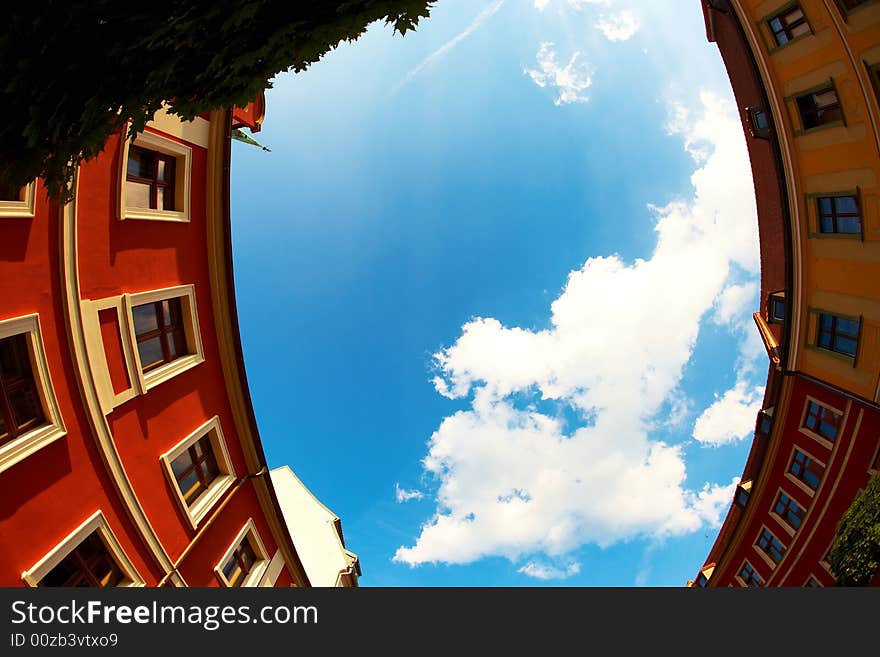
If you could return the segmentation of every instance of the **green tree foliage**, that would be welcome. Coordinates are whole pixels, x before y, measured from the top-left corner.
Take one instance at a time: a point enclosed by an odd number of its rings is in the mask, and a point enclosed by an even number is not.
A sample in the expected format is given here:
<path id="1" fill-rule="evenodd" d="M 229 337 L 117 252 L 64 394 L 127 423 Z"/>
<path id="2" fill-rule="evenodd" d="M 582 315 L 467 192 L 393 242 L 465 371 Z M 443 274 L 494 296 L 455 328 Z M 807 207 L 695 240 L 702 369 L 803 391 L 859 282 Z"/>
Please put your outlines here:
<path id="1" fill-rule="evenodd" d="M 855 499 L 851 506 L 843 516 L 838 527 L 829 556 L 831 567 L 839 585 L 844 586 L 864 586 L 870 584 L 880 568 L 880 475 L 874 475 L 868 485 Z"/>
<path id="2" fill-rule="evenodd" d="M 0 49 L 3 119 L 0 123 L 0 183 L 16 187 L 42 176 L 52 195 L 67 200 L 66 188 L 76 166 L 100 153 L 108 137 L 131 119 L 130 135 L 142 129 L 166 100 L 170 111 L 185 120 L 218 108 L 246 104 L 271 85 L 270 79 L 283 70 L 302 71 L 340 43 L 357 39 L 373 21 L 383 20 L 402 35 L 415 28 L 420 19 L 426 17 L 436 0 L 152 0 L 140 4 L 115 0 L 35 0 L 16 3 L 14 10 L 4 13 Z"/>

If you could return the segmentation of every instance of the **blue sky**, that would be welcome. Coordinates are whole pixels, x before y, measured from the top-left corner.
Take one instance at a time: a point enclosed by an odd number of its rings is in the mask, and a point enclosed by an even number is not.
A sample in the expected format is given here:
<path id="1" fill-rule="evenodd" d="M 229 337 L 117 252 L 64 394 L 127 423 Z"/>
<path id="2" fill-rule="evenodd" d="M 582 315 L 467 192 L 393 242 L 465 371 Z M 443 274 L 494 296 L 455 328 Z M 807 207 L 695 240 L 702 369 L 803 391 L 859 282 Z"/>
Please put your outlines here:
<path id="1" fill-rule="evenodd" d="M 429 18 L 404 39 L 377 23 L 356 43 L 342 45 L 304 73 L 281 75 L 267 94 L 267 118 L 258 138 L 272 153 L 234 142 L 232 182 L 233 237 L 238 305 L 249 381 L 270 467 L 287 464 L 342 520 L 348 546 L 361 556 L 364 586 L 476 585 L 679 586 L 696 573 L 711 546 L 746 457 L 767 369 L 750 315 L 757 308 L 758 248 L 754 201 L 743 135 L 718 50 L 707 42 L 698 0 L 440 0 Z"/>

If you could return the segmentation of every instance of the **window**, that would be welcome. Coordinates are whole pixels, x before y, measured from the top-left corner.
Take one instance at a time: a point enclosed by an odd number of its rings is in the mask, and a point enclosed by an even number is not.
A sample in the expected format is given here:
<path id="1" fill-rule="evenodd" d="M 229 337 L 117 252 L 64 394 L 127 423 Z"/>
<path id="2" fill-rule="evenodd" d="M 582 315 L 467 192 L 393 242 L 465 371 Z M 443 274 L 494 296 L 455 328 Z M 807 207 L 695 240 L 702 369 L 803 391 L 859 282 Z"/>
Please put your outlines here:
<path id="1" fill-rule="evenodd" d="M 818 313 L 818 330 L 816 342 L 818 347 L 854 358 L 857 356 L 860 328 L 860 320 L 842 317 L 828 313 Z"/>
<path id="2" fill-rule="evenodd" d="M 28 316 L 0 321 L 0 473 L 4 470 L 66 434 L 51 382 L 43 348 L 38 315 Z"/>
<path id="3" fill-rule="evenodd" d="M 863 5 L 868 4 L 872 0 L 837 0 L 837 2 L 843 12 L 847 13 Z"/>
<path id="4" fill-rule="evenodd" d="M 811 29 L 805 15 L 799 5 L 795 5 L 774 16 L 767 21 L 777 46 L 782 46 L 797 38 L 811 33 Z"/>
<path id="5" fill-rule="evenodd" d="M 745 561 L 738 575 L 746 587 L 760 587 L 763 583 L 762 579 L 748 561 Z"/>
<path id="6" fill-rule="evenodd" d="M 88 587 L 143 586 L 144 582 L 126 556 L 101 511 L 97 511 L 30 569 L 22 573 L 23 580 L 31 586 L 50 587 Z"/>
<path id="7" fill-rule="evenodd" d="M 191 526 L 194 530 L 234 482 L 235 474 L 220 425 L 219 417 L 215 416 L 194 431 L 161 457 L 164 470 L 181 508 L 190 522 Z"/>
<path id="8" fill-rule="evenodd" d="M 749 117 L 749 123 L 751 131 L 753 137 L 766 139 L 770 137 L 771 132 L 770 127 L 769 117 L 766 111 L 760 108 L 751 107 L 747 109 Z"/>
<path id="9" fill-rule="evenodd" d="M 808 487 L 814 491 L 817 489 L 824 473 L 825 467 L 798 449 L 795 449 L 794 455 L 790 464 L 788 472 L 801 482 L 805 483 Z"/>
<path id="10" fill-rule="evenodd" d="M 35 205 L 35 184 L 32 183 L 20 188 L 7 185 L 0 185 L 0 218 L 5 217 L 33 217 Z"/>
<path id="11" fill-rule="evenodd" d="M 132 207 L 174 211 L 175 172 L 176 160 L 173 156 L 164 154 L 137 146 L 131 146 L 128 155 L 125 187 L 127 204 Z"/>
<path id="12" fill-rule="evenodd" d="M 804 585 L 804 587 L 811 588 L 821 588 L 822 585 L 814 576 L 810 575 Z"/>
<path id="13" fill-rule="evenodd" d="M 821 234 L 849 234 L 861 235 L 862 231 L 861 211 L 858 197 L 853 195 L 842 195 L 840 196 L 821 196 L 817 198 L 819 230 Z"/>
<path id="14" fill-rule="evenodd" d="M 781 491 L 772 510 L 779 516 L 792 528 L 796 530 L 801 526 L 805 512 L 805 510 L 787 495 Z"/>
<path id="15" fill-rule="evenodd" d="M 130 219 L 190 222 L 192 149 L 186 145 L 152 132 L 141 132 L 130 142 L 125 140 L 122 147 L 119 194 L 119 219 Z"/>
<path id="16" fill-rule="evenodd" d="M 782 559 L 786 550 L 785 546 L 768 530 L 765 527 L 758 538 L 757 545 L 773 562 L 778 564 Z"/>
<path id="17" fill-rule="evenodd" d="M 143 371 L 147 372 L 189 353 L 187 346 L 185 331 L 182 318 L 181 301 L 180 297 L 175 297 L 132 307 L 132 312 L 138 353 Z"/>
<path id="18" fill-rule="evenodd" d="M 142 393 L 204 361 L 203 351 L 199 329 L 194 286 L 188 285 L 140 293 L 123 295 L 129 327 L 129 337 L 136 372 L 129 372 L 130 379 L 136 384 L 138 392 Z"/>
<path id="19" fill-rule="evenodd" d="M 803 130 L 808 130 L 843 121 L 843 114 L 836 90 L 832 85 L 797 97 L 796 100 L 801 119 Z"/>
<path id="20" fill-rule="evenodd" d="M 93 532 L 81 543 L 77 546 L 57 565 L 40 580 L 38 585 L 42 587 L 111 587 L 119 585 L 126 578 L 121 568 L 115 561 L 97 532 Z"/>
<path id="21" fill-rule="evenodd" d="M 222 585 L 229 587 L 244 587 L 257 586 L 269 563 L 268 555 L 256 530 L 253 520 L 249 519 L 215 568 L 215 572 Z"/>
<path id="22" fill-rule="evenodd" d="M 812 400 L 808 400 L 806 414 L 804 420 L 803 426 L 811 431 L 832 442 L 836 440 L 838 433 L 841 419 L 841 415 L 827 408 Z"/>
<path id="23" fill-rule="evenodd" d="M 24 334 L 19 334 L 0 340 L 0 444 L 10 441 L 33 428 L 42 424 L 45 420 L 36 382 L 31 367 L 27 339 Z"/>
<path id="24" fill-rule="evenodd" d="M 769 438 L 773 425 L 773 407 L 761 410 L 758 415 L 757 428 L 757 433 L 764 438 Z"/>
<path id="25" fill-rule="evenodd" d="M 784 323 L 786 311 L 786 306 L 784 292 L 777 292 L 772 294 L 769 296 L 768 307 L 768 321 L 771 323 Z"/>
<path id="26" fill-rule="evenodd" d="M 716 563 L 711 563 L 703 568 L 698 575 L 697 579 L 695 581 L 695 586 L 702 588 L 706 588 L 711 578 L 715 568 Z"/>
<path id="27" fill-rule="evenodd" d="M 734 501 L 737 506 L 744 508 L 747 506 L 752 486 L 752 480 L 748 480 L 740 483 L 737 487 L 734 498 Z"/>

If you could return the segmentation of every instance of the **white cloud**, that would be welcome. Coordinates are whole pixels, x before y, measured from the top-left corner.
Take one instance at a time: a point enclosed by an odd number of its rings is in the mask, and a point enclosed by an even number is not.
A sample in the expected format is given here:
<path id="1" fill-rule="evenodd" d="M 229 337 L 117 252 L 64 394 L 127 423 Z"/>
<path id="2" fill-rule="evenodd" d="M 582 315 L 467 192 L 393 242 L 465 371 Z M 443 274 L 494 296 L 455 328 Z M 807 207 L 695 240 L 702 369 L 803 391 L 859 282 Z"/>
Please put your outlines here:
<path id="1" fill-rule="evenodd" d="M 530 562 L 517 570 L 518 573 L 524 574 L 530 577 L 542 580 L 563 579 L 576 575 L 580 573 L 580 564 L 576 563 L 571 563 L 564 569 L 554 566 L 542 563 L 534 562 Z"/>
<path id="2" fill-rule="evenodd" d="M 634 36 L 640 27 L 639 21 L 635 13 L 632 10 L 626 9 L 613 14 L 600 16 L 595 25 L 604 35 L 609 41 L 624 41 L 628 40 Z"/>
<path id="3" fill-rule="evenodd" d="M 413 500 L 420 500 L 424 498 L 424 493 L 417 490 L 408 490 L 401 488 L 399 484 L 395 482 L 395 495 L 397 503 L 402 503 Z"/>
<path id="4" fill-rule="evenodd" d="M 750 386 L 745 380 L 738 380 L 732 389 L 728 390 L 702 413 L 695 423 L 693 435 L 696 440 L 707 445 L 718 446 L 739 441 L 753 433 L 758 412 L 761 410 L 764 393 L 764 386 Z"/>
<path id="5" fill-rule="evenodd" d="M 730 325 L 746 316 L 747 311 L 756 304 L 759 288 L 758 281 L 752 280 L 742 284 L 729 285 L 722 291 L 717 300 L 713 319 L 717 324 Z"/>
<path id="6" fill-rule="evenodd" d="M 392 91 L 394 93 L 409 82 L 428 66 L 451 50 L 459 43 L 468 37 L 501 8 L 506 0 L 494 0 L 491 4 L 484 8 L 464 30 L 438 48 L 407 73 L 401 81 L 396 85 Z"/>
<path id="7" fill-rule="evenodd" d="M 557 106 L 577 102 L 588 102 L 588 97 L 584 93 L 592 84 L 591 74 L 588 65 L 578 62 L 581 53 L 577 51 L 573 54 L 565 66 L 560 65 L 556 60 L 556 51 L 552 42 L 543 42 L 536 56 L 538 69 L 525 69 L 524 71 L 538 86 L 543 88 L 549 86 L 558 89 L 559 94 L 554 102 Z"/>
<path id="8" fill-rule="evenodd" d="M 423 467 L 438 484 L 435 513 L 423 526 L 413 545 L 398 548 L 393 560 L 413 565 L 429 562 L 468 563 L 486 556 L 504 556 L 512 560 L 540 553 L 557 559 L 588 541 L 603 546 L 640 536 L 658 540 L 716 524 L 732 492 L 731 486 L 707 483 L 697 491 L 685 487 L 686 469 L 681 447 L 654 438 L 660 409 L 675 403 L 683 368 L 690 359 L 701 323 L 729 283 L 731 269 L 757 273 L 757 224 L 749 161 L 734 105 L 704 92 L 697 112 L 682 112 L 672 127 L 696 162 L 692 196 L 653 210 L 658 244 L 649 259 L 627 263 L 617 256 L 589 258 L 580 270 L 571 272 L 562 294 L 551 304 L 551 328 L 540 331 L 504 326 L 496 319 L 478 317 L 464 325 L 457 342 L 436 354 L 436 391 L 454 399 L 471 396 L 470 407 L 445 418 L 430 439 Z M 563 403 L 591 421 L 567 431 L 562 420 L 540 412 L 531 403 L 538 397 Z"/>

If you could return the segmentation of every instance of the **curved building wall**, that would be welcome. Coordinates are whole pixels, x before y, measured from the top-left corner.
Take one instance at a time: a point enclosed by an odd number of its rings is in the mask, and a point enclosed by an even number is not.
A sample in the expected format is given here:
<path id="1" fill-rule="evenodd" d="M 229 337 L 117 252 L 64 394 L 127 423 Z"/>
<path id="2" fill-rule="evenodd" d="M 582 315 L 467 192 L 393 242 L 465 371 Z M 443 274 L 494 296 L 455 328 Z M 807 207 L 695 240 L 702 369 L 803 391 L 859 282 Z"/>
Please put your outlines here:
<path id="1" fill-rule="evenodd" d="M 826 556 L 841 516 L 877 469 L 880 444 L 880 209 L 880 145 L 877 67 L 880 63 L 880 3 L 827 0 L 703 0 L 709 38 L 718 44 L 741 109 L 755 98 L 757 84 L 770 115 L 770 130 L 763 143 L 773 148 L 776 167 L 761 166 L 762 150 L 748 122 L 744 123 L 754 173 L 759 215 L 762 262 L 762 304 L 756 319 L 771 360 L 764 411 L 757 419 L 755 438 L 735 500 L 703 567 L 692 582 L 699 586 L 809 586 L 835 584 Z M 784 319 L 775 319 L 770 303 L 773 293 L 784 309 Z M 764 229 L 769 216 L 780 216 L 783 224 Z M 779 188 L 779 200 L 761 189 Z M 786 283 L 779 287 L 780 271 Z"/>

